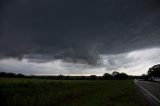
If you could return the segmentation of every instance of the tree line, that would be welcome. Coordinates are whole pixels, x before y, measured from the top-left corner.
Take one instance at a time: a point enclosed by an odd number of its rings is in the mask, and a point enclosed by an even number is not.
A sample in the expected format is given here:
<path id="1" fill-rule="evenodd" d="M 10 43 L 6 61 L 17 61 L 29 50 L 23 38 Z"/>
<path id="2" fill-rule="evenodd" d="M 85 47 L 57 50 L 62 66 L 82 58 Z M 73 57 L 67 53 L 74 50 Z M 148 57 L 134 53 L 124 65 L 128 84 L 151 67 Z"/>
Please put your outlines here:
<path id="1" fill-rule="evenodd" d="M 140 76 L 130 76 L 125 73 L 122 72 L 122 73 L 115 71 L 111 74 L 107 73 L 102 74 L 104 75 L 102 76 L 91 75 L 89 76 L 67 76 L 63 75 L 51 76 L 39 76 L 31 75 L 27 76 L 23 74 L 19 73 L 20 74 L 10 73 L 4 72 L 0 72 L 0 77 L 4 77 L 15 78 L 31 78 L 42 79 L 46 79 L 61 80 L 125 80 L 129 79 L 140 78 Z"/>
<path id="2" fill-rule="evenodd" d="M 148 69 L 148 70 L 147 74 L 143 74 L 142 77 L 144 80 L 152 80 L 152 78 L 156 77 L 160 77 L 160 64 L 156 64 L 158 65 L 155 65 Z"/>

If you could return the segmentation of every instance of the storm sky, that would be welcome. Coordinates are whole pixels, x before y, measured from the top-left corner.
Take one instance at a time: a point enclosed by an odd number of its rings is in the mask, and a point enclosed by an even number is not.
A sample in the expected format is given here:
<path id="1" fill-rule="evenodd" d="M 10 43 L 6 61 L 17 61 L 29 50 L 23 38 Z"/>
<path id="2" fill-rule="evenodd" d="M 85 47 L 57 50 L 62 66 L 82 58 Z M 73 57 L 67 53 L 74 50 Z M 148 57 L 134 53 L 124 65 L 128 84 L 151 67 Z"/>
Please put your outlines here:
<path id="1" fill-rule="evenodd" d="M 7 72 L 12 72 L 30 74 L 42 74 L 57 75 L 61 74 L 74 75 L 88 75 L 93 74 L 100 75 L 106 72 L 118 71 L 136 75 L 140 75 L 147 72 L 148 68 L 160 62 L 160 0 L 1 0 L 0 13 L 0 69 Z"/>

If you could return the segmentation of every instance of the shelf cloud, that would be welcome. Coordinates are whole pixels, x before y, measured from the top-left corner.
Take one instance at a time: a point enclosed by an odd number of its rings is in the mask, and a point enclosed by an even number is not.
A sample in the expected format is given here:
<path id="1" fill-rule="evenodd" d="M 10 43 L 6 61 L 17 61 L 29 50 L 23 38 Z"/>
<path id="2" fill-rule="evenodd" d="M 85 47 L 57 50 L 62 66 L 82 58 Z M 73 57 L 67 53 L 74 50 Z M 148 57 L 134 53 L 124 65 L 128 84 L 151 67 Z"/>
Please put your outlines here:
<path id="1" fill-rule="evenodd" d="M 80 64 L 96 66 L 96 67 L 104 65 L 102 55 L 109 56 L 113 55 L 114 58 L 122 58 L 121 60 L 124 60 L 122 56 L 119 54 L 124 54 L 135 51 L 139 50 L 143 50 L 155 48 L 159 48 L 160 44 L 160 13 L 160 4 L 159 0 L 92 0 L 44 0 L 1 0 L 0 12 L 1 13 L 0 20 L 0 59 L 2 60 L 10 58 L 14 58 L 19 60 L 28 59 L 29 62 L 38 64 L 50 62 L 60 60 L 66 63 L 75 64 Z M 113 65 L 116 63 L 112 59 L 108 60 L 108 64 Z"/>

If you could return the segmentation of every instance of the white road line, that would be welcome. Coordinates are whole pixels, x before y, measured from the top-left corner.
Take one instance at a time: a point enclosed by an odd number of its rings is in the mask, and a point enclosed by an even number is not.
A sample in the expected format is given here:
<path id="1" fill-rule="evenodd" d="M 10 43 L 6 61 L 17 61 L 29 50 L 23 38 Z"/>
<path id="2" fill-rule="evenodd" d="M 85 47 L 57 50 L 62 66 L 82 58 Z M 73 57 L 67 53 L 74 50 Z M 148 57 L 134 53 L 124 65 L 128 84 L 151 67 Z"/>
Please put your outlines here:
<path id="1" fill-rule="evenodd" d="M 137 83 L 137 80 L 135 83 L 146 92 L 155 100 L 160 104 L 160 100 L 147 90 L 141 85 Z"/>

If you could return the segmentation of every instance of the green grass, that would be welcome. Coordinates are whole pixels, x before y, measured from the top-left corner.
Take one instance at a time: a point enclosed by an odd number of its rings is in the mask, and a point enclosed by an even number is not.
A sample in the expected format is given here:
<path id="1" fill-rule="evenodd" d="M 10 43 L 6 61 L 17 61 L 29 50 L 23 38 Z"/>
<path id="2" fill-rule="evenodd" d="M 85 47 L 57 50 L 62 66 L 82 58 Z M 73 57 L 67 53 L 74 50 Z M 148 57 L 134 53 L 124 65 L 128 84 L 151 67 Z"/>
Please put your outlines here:
<path id="1" fill-rule="evenodd" d="M 0 78 L 0 106 L 144 106 L 146 105 L 143 98 L 141 97 L 136 88 L 132 80 L 124 81 L 93 81 L 79 80 L 81 81 L 62 80 L 56 81 L 58 80 L 51 80 L 29 79 L 25 79 L 5 78 Z"/>

